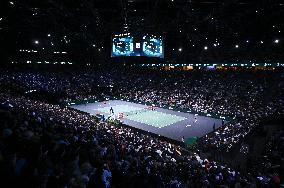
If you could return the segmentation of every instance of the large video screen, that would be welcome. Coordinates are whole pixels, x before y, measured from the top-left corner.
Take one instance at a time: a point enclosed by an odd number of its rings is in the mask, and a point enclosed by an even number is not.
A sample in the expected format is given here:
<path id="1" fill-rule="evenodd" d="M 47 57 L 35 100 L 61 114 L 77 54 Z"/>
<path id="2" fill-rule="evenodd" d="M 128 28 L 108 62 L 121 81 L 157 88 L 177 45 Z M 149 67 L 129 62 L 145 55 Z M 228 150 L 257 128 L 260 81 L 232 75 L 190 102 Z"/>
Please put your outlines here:
<path id="1" fill-rule="evenodd" d="M 125 34 L 115 35 L 112 39 L 112 51 L 111 56 L 113 57 L 128 56 L 140 56 L 153 57 L 164 58 L 164 50 L 163 39 L 161 36 L 151 35 L 134 36 L 129 33 Z"/>

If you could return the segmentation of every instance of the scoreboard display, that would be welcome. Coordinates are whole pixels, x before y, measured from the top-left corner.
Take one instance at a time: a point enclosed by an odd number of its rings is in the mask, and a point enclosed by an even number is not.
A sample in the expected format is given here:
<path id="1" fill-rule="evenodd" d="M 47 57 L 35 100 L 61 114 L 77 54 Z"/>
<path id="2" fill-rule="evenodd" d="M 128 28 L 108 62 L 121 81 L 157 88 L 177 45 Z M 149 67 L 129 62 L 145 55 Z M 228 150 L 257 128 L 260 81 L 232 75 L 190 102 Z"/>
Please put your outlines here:
<path id="1" fill-rule="evenodd" d="M 164 58 L 164 51 L 163 40 L 161 36 L 151 35 L 147 34 L 140 37 L 138 36 L 134 36 L 129 33 L 124 34 L 116 35 L 112 38 L 112 51 L 111 56 L 113 57 L 128 56 L 140 56 L 153 57 Z"/>

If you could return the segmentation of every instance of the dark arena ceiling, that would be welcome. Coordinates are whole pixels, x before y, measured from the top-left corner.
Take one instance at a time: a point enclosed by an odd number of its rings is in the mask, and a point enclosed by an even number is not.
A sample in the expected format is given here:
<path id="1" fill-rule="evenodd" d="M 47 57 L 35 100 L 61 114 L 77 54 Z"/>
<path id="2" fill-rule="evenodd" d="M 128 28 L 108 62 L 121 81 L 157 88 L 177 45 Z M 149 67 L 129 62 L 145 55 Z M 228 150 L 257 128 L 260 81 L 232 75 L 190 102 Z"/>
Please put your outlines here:
<path id="1" fill-rule="evenodd" d="M 19 54 L 19 50 L 28 49 L 38 51 L 37 55 L 32 55 L 32 58 L 51 59 L 55 58 L 53 51 L 67 51 L 66 58 L 79 62 L 85 62 L 104 61 L 110 58 L 111 36 L 118 33 L 128 32 L 153 33 L 163 36 L 165 45 L 165 61 L 184 61 L 197 62 L 243 60 L 273 60 L 282 61 L 284 48 L 284 0 L 278 0 L 56 0 L 15 0 L 7 1 L 3 0 L 0 5 L 0 34 L 1 58 L 5 61 L 25 59 L 28 55 Z"/>

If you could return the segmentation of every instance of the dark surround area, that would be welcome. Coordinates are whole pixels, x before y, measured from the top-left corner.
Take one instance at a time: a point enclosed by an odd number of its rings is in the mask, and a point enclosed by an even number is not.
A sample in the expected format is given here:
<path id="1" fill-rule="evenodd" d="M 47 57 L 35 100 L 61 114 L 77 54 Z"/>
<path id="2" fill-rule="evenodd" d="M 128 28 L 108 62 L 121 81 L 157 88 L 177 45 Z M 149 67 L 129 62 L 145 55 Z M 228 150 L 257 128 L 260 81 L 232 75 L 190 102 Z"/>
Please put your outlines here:
<path id="1" fill-rule="evenodd" d="M 284 131 L 283 127 L 284 111 L 284 21 L 284 2 L 279 0 L 18 0 L 0 1 L 0 187 L 31 187 L 126 188 L 199 188 L 224 187 L 233 188 L 246 187 L 275 188 L 284 186 Z M 120 33 L 125 36 L 151 34 L 163 37 L 165 58 L 136 57 L 123 57 L 111 58 L 111 37 Z M 106 105 L 106 100 L 119 100 L 117 104 L 122 104 L 122 100 L 136 102 L 129 105 L 117 105 L 117 109 L 125 112 L 129 120 L 122 123 L 117 120 L 91 115 L 99 101 Z M 157 54 L 161 43 L 152 36 L 144 40 L 146 46 L 141 54 Z M 125 43 L 118 40 L 115 50 L 122 54 L 129 54 L 132 42 L 128 39 Z M 160 106 L 160 113 L 148 113 L 149 108 L 134 108 L 139 104 Z M 80 109 L 73 109 L 71 104 L 80 104 Z M 197 114 L 201 120 L 193 126 Z M 108 115 L 108 107 L 100 109 Z M 223 118 L 229 118 L 228 122 L 220 123 Z"/>
<path id="2" fill-rule="evenodd" d="M 282 0 L 243 0 L 227 1 L 203 0 L 199 1 L 191 0 L 169 0 L 163 1 L 142 0 L 136 1 L 118 0 L 64 0 L 60 1 L 50 0 L 33 0 L 15 1 L 1 1 L 0 41 L 4 62 L 33 60 L 38 61 L 57 61 L 62 60 L 85 64 L 85 63 L 98 64 L 113 61 L 110 57 L 110 41 L 113 34 L 128 32 L 149 33 L 156 33 L 164 37 L 165 45 L 165 60 L 178 63 L 183 62 L 199 63 L 230 61 L 255 60 L 264 61 L 268 60 L 277 61 L 283 61 L 283 38 L 284 28 L 282 20 L 284 16 Z M 20 49 L 36 50 L 36 53 L 19 52 Z M 54 51 L 66 51 L 68 54 L 54 54 Z M 160 60 L 153 58 L 150 62 L 160 62 Z M 140 62 L 140 58 L 132 60 Z M 39 43 L 35 44 L 36 39 Z"/>

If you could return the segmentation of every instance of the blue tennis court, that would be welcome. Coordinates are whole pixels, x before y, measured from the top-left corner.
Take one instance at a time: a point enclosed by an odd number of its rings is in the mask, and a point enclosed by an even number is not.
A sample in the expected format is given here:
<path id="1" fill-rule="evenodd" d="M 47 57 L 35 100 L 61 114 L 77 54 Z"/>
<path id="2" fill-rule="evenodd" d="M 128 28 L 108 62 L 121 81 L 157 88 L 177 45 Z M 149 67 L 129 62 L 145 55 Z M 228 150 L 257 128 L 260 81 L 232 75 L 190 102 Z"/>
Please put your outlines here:
<path id="1" fill-rule="evenodd" d="M 198 116 L 195 114 L 176 111 L 168 109 L 161 108 L 157 108 L 154 110 L 150 109 L 144 104 L 135 103 L 121 100 L 112 100 L 105 102 L 100 102 L 84 104 L 76 105 L 71 105 L 70 107 L 78 110 L 92 114 L 92 115 L 101 114 L 105 115 L 107 117 L 111 115 L 110 108 L 112 108 L 114 112 L 114 116 L 119 119 L 126 125 L 130 126 L 147 131 L 160 135 L 173 139 L 181 141 L 182 137 L 188 138 L 193 137 L 199 137 L 203 136 L 208 133 L 213 131 L 213 124 L 217 128 L 222 126 L 222 120 L 204 116 Z"/>

